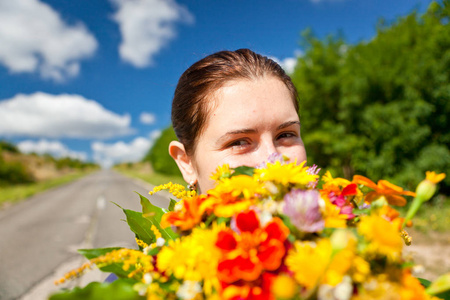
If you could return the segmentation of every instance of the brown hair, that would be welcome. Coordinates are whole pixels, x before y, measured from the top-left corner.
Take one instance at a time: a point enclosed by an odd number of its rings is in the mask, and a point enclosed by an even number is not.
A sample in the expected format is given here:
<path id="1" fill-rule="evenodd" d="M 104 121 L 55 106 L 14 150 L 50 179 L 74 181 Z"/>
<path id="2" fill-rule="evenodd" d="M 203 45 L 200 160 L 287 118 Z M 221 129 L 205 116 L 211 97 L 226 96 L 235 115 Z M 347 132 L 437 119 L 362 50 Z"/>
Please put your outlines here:
<path id="1" fill-rule="evenodd" d="M 213 93 L 230 81 L 238 79 L 245 79 L 249 80 L 267 76 L 272 76 L 280 80 L 285 84 L 292 96 L 295 108 L 298 112 L 297 92 L 290 78 L 276 62 L 269 58 L 256 53 L 248 49 L 240 49 L 235 51 L 221 51 L 208 56 L 195 63 L 182 74 L 176 88 L 172 104 L 172 124 L 175 132 L 179 140 L 184 146 L 187 154 L 191 155 L 194 153 L 197 140 L 204 128 L 211 105 L 207 105 L 211 100 Z"/>

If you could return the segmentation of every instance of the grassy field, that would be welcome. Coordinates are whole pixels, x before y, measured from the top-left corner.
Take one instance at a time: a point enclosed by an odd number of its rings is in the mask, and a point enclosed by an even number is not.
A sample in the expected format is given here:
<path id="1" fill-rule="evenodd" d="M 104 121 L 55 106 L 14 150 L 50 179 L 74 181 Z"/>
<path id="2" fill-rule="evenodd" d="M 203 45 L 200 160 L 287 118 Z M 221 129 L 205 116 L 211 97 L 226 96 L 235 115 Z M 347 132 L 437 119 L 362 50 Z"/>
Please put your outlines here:
<path id="1" fill-rule="evenodd" d="M 440 232 L 448 232 L 450 229 L 450 203 L 449 198 L 443 195 L 438 195 L 433 201 L 429 203 L 425 203 L 421 208 L 418 213 L 413 219 L 413 227 L 418 230 L 424 232 L 431 231 L 429 230 Z"/>
<path id="2" fill-rule="evenodd" d="M 16 203 L 26 198 L 38 193 L 63 184 L 73 181 L 82 177 L 93 171 L 78 171 L 78 172 L 69 174 L 56 178 L 34 183 L 28 184 L 24 184 L 2 187 L 0 187 L 0 208 Z"/>
<path id="3" fill-rule="evenodd" d="M 150 172 L 146 173 L 130 169 L 126 169 L 116 168 L 117 171 L 127 176 L 135 178 L 138 178 L 144 181 L 154 185 L 159 185 L 170 182 L 175 183 L 177 183 L 186 186 L 186 182 L 184 180 L 181 176 L 166 175 L 158 173 L 152 172 Z"/>

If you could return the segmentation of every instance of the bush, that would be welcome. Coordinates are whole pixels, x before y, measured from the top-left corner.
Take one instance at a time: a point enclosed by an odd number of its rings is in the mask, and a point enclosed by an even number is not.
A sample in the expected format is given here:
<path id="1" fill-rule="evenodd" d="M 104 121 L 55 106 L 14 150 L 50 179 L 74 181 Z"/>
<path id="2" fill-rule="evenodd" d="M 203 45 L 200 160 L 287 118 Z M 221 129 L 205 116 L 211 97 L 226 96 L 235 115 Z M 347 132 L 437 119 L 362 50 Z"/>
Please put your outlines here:
<path id="1" fill-rule="evenodd" d="M 20 163 L 9 163 L 4 161 L 2 157 L 0 157 L 0 186 L 15 184 L 32 183 L 34 180 L 30 173 L 26 169 L 24 165 Z"/>

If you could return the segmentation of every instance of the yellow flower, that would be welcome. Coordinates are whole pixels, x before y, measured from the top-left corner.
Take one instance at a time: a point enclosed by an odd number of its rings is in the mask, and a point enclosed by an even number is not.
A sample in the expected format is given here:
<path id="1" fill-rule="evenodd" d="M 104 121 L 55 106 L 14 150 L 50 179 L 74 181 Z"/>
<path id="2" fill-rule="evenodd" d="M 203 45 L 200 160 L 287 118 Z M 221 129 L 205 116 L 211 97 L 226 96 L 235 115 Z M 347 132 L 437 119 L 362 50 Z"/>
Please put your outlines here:
<path id="1" fill-rule="evenodd" d="M 293 298 L 296 294 L 298 289 L 297 285 L 293 279 L 289 276 L 285 275 L 281 275 L 277 277 L 276 277 L 274 281 L 271 289 L 274 295 L 277 299 L 281 298 L 282 299 L 289 299 Z"/>
<path id="2" fill-rule="evenodd" d="M 294 273 L 294 277 L 297 282 L 308 289 L 312 289 L 318 284 L 326 284 L 334 286 L 341 282 L 343 277 L 351 266 L 353 254 L 352 245 L 334 254 L 330 240 L 326 239 L 321 239 L 317 243 L 307 242 L 295 242 L 293 250 L 289 251 L 288 255 L 286 259 L 286 264 L 290 270 Z"/>
<path id="3" fill-rule="evenodd" d="M 231 170 L 230 169 L 229 164 L 224 164 L 224 165 L 217 167 L 216 172 L 209 178 L 215 181 L 219 181 L 225 178 L 229 178 L 231 174 Z"/>
<path id="4" fill-rule="evenodd" d="M 399 258 L 401 254 L 403 243 L 402 239 L 399 234 L 400 224 L 402 220 L 396 219 L 390 222 L 381 216 L 377 215 L 371 215 L 369 216 L 362 216 L 361 220 L 358 224 L 358 232 L 364 236 L 368 242 L 368 245 L 366 251 L 372 254 L 382 254 L 393 260 Z"/>
<path id="5" fill-rule="evenodd" d="M 325 204 L 323 208 L 322 207 L 325 224 L 325 228 L 343 228 L 347 227 L 347 215 L 343 214 L 340 214 L 340 208 L 337 206 L 331 203 L 329 199 L 327 197 L 323 197 L 324 204 Z"/>
<path id="6" fill-rule="evenodd" d="M 220 287 L 217 277 L 217 267 L 221 252 L 217 249 L 215 245 L 217 238 L 217 233 L 222 226 L 213 225 L 213 229 L 194 228 L 192 232 L 189 236 L 185 236 L 180 239 L 170 241 L 168 246 L 161 249 L 157 256 L 157 266 L 160 271 L 164 271 L 169 275 L 173 274 L 178 279 L 194 281 L 204 281 L 204 289 L 206 294 L 211 294 L 214 289 L 219 289 Z"/>
<path id="7" fill-rule="evenodd" d="M 355 256 L 353 259 L 352 269 L 351 267 L 352 280 L 358 283 L 361 283 L 365 281 L 370 274 L 370 264 L 360 256 Z"/>
<path id="8" fill-rule="evenodd" d="M 262 184 L 255 180 L 253 177 L 245 175 L 238 175 L 230 178 L 226 178 L 217 185 L 214 189 L 208 191 L 208 194 L 220 197 L 221 194 L 227 194 L 231 193 L 232 197 L 242 197 L 242 196 L 246 199 L 250 199 L 255 197 L 255 194 L 260 193 L 262 189 Z"/>
<path id="9" fill-rule="evenodd" d="M 427 171 L 426 174 L 426 180 L 427 180 L 435 184 L 436 184 L 445 179 L 446 175 L 445 173 L 437 174 L 433 171 Z"/>
<path id="10" fill-rule="evenodd" d="M 263 181 L 270 181 L 281 184 L 284 186 L 291 184 L 298 186 L 307 186 L 311 182 L 315 182 L 319 176 L 307 173 L 308 167 L 304 167 L 306 161 L 302 162 L 301 164 L 297 165 L 296 161 L 292 163 L 286 164 L 277 161 L 274 163 L 267 163 L 267 167 L 262 169 L 255 169 L 255 177 Z"/>

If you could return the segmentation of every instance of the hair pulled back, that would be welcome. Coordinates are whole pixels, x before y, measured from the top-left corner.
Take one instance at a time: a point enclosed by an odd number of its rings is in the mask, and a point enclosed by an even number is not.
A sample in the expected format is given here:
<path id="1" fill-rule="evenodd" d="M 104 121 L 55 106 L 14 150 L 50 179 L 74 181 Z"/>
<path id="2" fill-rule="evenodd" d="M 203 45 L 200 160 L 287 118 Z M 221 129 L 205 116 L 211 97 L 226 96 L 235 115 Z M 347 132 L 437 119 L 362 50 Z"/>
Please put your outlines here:
<path id="1" fill-rule="evenodd" d="M 241 49 L 234 51 L 221 51 L 208 56 L 195 63 L 182 74 L 176 88 L 172 104 L 172 124 L 175 132 L 180 142 L 184 145 L 186 153 L 191 156 L 194 153 L 197 140 L 203 130 L 208 117 L 209 110 L 211 109 L 212 95 L 220 88 L 224 86 L 227 82 L 240 79 L 253 80 L 267 76 L 272 76 L 282 81 L 286 86 L 292 96 L 295 108 L 298 112 L 297 92 L 290 78 L 276 62 L 269 58 L 256 53 L 248 49 Z"/>

